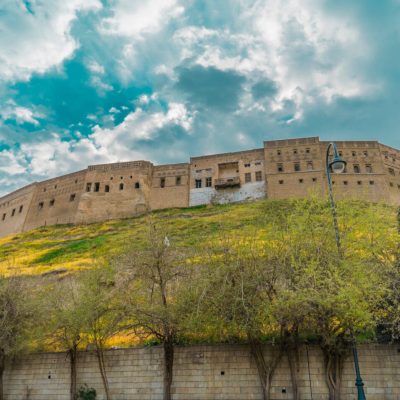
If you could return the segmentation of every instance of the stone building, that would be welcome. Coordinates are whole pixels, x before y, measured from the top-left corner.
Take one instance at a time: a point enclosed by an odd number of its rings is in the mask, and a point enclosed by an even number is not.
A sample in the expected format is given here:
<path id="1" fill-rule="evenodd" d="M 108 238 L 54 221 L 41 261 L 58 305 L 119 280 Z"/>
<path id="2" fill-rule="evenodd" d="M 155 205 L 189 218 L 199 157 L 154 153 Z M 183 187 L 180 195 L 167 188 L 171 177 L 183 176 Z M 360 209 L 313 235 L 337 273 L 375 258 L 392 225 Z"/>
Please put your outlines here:
<path id="1" fill-rule="evenodd" d="M 0 237 L 46 225 L 70 223 L 88 223 L 110 219 L 129 217 L 150 210 L 174 207 L 186 207 L 212 203 L 225 203 L 263 198 L 276 199 L 305 197 L 313 193 L 323 195 L 328 191 L 325 167 L 326 150 L 328 142 L 320 141 L 318 137 L 265 141 L 263 148 L 244 151 L 196 157 L 192 157 L 189 163 L 162 165 L 157 166 L 147 161 L 134 161 L 90 166 L 84 170 L 29 185 L 0 198 Z M 354 198 L 400 205 L 400 151 L 375 141 L 342 141 L 336 143 L 340 154 L 347 162 L 345 173 L 331 176 L 336 198 Z"/>

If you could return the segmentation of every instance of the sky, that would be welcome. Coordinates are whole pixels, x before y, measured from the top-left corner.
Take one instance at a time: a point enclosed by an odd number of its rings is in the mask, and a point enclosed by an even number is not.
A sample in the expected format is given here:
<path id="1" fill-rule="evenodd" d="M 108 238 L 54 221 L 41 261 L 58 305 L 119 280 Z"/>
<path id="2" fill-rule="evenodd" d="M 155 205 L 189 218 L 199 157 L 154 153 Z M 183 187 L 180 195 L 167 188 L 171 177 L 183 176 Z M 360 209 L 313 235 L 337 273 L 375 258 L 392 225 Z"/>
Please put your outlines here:
<path id="1" fill-rule="evenodd" d="M 145 159 L 157 164 L 185 162 L 192 156 L 262 147 L 264 140 L 317 136 L 324 140 L 375 140 L 400 149 L 400 0 L 185 0 L 0 0 L 0 196 L 32 182 L 83 169 L 92 164 Z"/>

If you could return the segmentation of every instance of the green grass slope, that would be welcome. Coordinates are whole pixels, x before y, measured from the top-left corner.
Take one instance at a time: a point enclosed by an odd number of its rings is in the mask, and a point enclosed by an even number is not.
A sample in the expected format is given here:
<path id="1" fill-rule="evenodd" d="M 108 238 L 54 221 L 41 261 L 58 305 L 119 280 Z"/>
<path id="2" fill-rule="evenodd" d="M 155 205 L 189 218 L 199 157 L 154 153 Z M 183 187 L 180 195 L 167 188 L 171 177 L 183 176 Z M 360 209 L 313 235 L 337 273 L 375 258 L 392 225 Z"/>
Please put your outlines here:
<path id="1" fill-rule="evenodd" d="M 139 249 L 145 244 L 149 217 L 166 232 L 176 246 L 205 246 L 218 238 L 222 234 L 232 236 L 259 237 L 273 228 L 270 222 L 279 211 L 286 213 L 300 213 L 308 208 L 308 200 L 285 200 L 279 201 L 263 200 L 258 202 L 223 205 L 218 205 L 181 209 L 171 209 L 154 212 L 148 215 L 133 218 L 79 226 L 65 225 L 49 226 L 0 239 L 0 272 L 5 275 L 16 274 L 38 275 L 53 272 L 71 272 L 91 267 L 99 259 L 123 252 L 126 246 Z M 372 216 L 374 226 L 387 233 L 389 239 L 396 230 L 396 208 L 374 203 L 353 202 L 338 202 L 338 213 L 341 229 L 346 232 L 349 226 L 358 226 L 358 230 L 353 231 L 353 235 L 367 234 L 372 230 L 366 225 L 366 215 Z M 319 202 L 318 211 L 327 223 L 331 223 L 330 208 L 328 201 Z M 367 220 L 371 223 L 371 217 Z"/>

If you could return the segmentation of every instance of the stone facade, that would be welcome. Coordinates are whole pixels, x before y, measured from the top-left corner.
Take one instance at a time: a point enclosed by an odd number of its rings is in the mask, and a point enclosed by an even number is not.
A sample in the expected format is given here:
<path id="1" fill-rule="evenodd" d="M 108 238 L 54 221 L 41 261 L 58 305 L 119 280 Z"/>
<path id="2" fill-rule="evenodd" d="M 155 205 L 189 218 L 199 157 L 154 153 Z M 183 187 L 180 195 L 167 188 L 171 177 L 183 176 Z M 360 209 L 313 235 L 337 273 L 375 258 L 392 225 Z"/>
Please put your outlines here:
<path id="1" fill-rule="evenodd" d="M 261 399 L 261 389 L 256 366 L 247 345 L 216 345 L 212 346 L 176 347 L 172 391 L 173 400 L 240 400 Z M 69 400 L 69 363 L 65 353 L 44 353 L 28 355 L 7 366 L 4 375 L 4 386 L 5 400 Z M 148 348 L 110 350 L 105 353 L 106 367 L 112 397 L 116 400 L 162 400 L 162 347 Z M 365 386 L 367 400 L 400 400 L 400 353 L 397 345 L 359 345 L 360 367 Z M 315 346 L 304 346 L 300 348 L 298 360 L 298 384 L 300 399 L 305 400 L 325 400 L 329 397 L 325 379 L 322 352 Z M 78 387 L 85 384 L 96 389 L 99 400 L 105 399 L 97 363 L 93 353 L 83 352 L 78 355 Z M 289 367 L 287 359 L 283 357 L 272 380 L 271 400 L 292 400 L 292 391 Z M 356 400 L 355 374 L 352 356 L 349 354 L 344 363 L 341 390 L 342 400 Z M 265 355 L 267 358 L 271 347 L 265 346 Z"/>
<path id="2" fill-rule="evenodd" d="M 155 166 L 149 161 L 134 161 L 90 166 L 85 170 L 30 185 L 0 198 L 0 237 L 45 225 L 69 223 L 86 223 L 133 216 L 151 210 L 174 207 L 186 207 L 212 203 L 224 203 L 265 198 L 276 199 L 305 197 L 313 193 L 323 196 L 327 191 L 325 164 L 327 142 L 320 141 L 318 137 L 309 138 L 266 141 L 263 148 L 245 151 L 196 157 L 192 157 L 188 163 Z M 400 151 L 375 141 L 336 141 L 339 151 L 347 162 L 346 172 L 331 177 L 336 198 L 364 199 L 376 202 L 380 201 L 400 206 Z"/>

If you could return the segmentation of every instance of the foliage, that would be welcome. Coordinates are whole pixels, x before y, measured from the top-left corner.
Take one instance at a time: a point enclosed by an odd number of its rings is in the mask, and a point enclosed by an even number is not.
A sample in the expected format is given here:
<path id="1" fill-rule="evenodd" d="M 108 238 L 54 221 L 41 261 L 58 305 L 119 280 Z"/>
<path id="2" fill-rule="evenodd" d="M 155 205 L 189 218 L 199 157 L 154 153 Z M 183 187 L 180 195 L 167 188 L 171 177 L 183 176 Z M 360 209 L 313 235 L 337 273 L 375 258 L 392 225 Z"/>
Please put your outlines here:
<path id="1" fill-rule="evenodd" d="M 90 388 L 86 385 L 79 387 L 78 396 L 78 400 L 96 400 L 96 398 L 97 394 L 95 389 L 94 388 Z"/>

